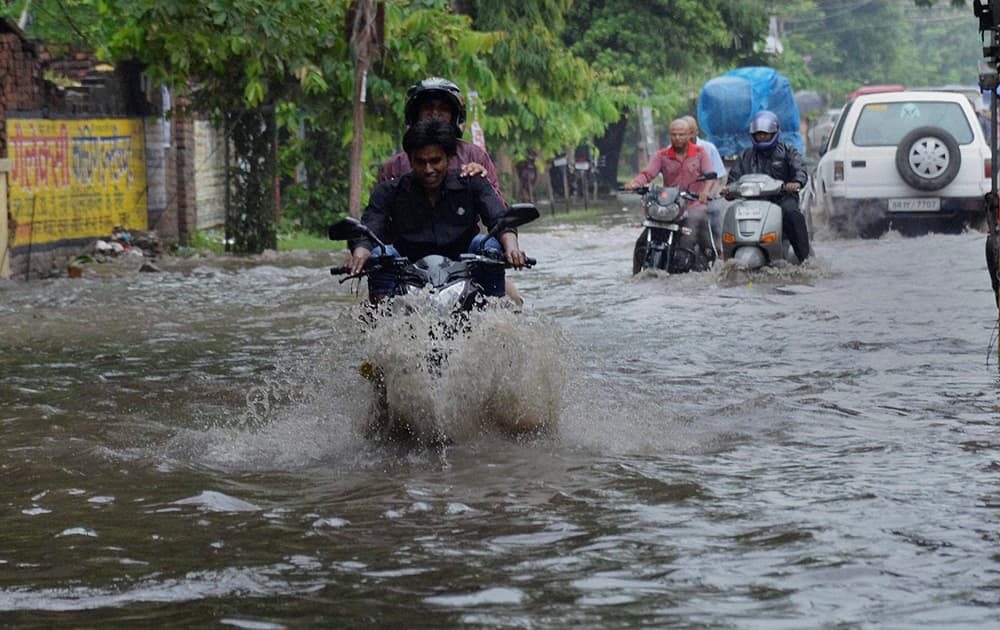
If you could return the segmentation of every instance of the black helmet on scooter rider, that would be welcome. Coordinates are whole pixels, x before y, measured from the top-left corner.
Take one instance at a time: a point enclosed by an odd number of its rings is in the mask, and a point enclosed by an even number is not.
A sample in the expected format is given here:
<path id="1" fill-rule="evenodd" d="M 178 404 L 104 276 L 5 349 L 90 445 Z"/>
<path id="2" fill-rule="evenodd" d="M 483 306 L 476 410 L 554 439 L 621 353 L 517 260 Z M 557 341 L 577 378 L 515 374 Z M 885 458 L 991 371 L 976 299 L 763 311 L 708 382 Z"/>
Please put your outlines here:
<path id="1" fill-rule="evenodd" d="M 415 84 L 408 89 L 404 111 L 404 121 L 407 126 L 411 126 L 417 121 L 420 107 L 425 100 L 432 97 L 442 98 L 452 106 L 452 123 L 457 137 L 461 137 L 466 117 L 466 111 L 465 102 L 460 88 L 453 82 L 440 77 L 430 77 Z"/>
<path id="2" fill-rule="evenodd" d="M 751 121 L 749 130 L 754 148 L 760 151 L 769 151 L 777 144 L 780 133 L 780 123 L 777 117 L 773 112 L 766 110 L 761 110 L 754 115 Z M 772 134 L 768 140 L 762 141 L 758 141 L 754 136 L 760 132 Z"/>

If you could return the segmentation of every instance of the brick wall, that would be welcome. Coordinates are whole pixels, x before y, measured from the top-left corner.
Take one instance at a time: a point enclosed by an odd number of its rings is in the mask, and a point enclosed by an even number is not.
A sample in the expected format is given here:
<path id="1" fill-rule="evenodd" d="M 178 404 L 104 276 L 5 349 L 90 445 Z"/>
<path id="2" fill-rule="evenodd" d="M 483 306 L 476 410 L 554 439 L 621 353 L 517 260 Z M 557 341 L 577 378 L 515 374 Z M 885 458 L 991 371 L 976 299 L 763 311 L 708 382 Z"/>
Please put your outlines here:
<path id="1" fill-rule="evenodd" d="M 46 101 L 46 89 L 42 76 L 42 66 L 35 46 L 26 41 L 16 32 L 5 30 L 6 25 L 0 20 L 0 120 L 6 120 L 6 111 L 11 110 L 37 110 L 42 108 Z M 7 143 L 5 125 L 0 127 L 0 155 L 6 155 Z"/>

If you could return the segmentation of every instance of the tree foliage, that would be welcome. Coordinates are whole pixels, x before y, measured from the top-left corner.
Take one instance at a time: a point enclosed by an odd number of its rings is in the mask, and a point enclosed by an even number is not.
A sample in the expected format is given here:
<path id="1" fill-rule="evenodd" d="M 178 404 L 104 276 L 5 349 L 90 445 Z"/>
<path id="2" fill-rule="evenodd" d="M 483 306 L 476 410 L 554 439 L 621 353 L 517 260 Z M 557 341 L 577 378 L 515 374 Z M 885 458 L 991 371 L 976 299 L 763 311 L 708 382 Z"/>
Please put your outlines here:
<path id="1" fill-rule="evenodd" d="M 861 85 L 898 83 L 910 86 L 930 86 L 950 83 L 973 84 L 977 81 L 976 62 L 982 53 L 977 32 L 977 21 L 970 8 L 955 9 L 954 3 L 915 2 L 918 8 L 898 2 L 869 2 L 865 0 L 785 0 L 780 9 L 784 17 L 786 52 L 774 61 L 774 65 L 788 75 L 796 89 L 814 89 L 828 94 L 834 103 L 842 101 L 852 91 Z"/>
<path id="2" fill-rule="evenodd" d="M 837 99 L 863 83 L 933 84 L 974 81 L 980 43 L 971 7 L 958 0 L 577 0 L 385 0 L 385 41 L 368 75 L 365 129 L 365 189 L 374 181 L 376 169 L 400 144 L 406 88 L 426 76 L 441 75 L 480 95 L 479 119 L 492 150 L 518 155 L 529 146 L 546 154 L 600 136 L 607 125 L 619 125 L 639 102 L 652 107 L 661 123 L 693 108 L 693 99 L 706 80 L 739 65 L 772 65 L 790 77 L 794 89 L 819 89 Z M 65 0 L 36 2 L 27 34 L 46 38 L 51 43 L 86 47 L 108 61 L 139 60 L 152 80 L 187 89 L 194 108 L 206 114 L 273 106 L 282 139 L 279 160 L 282 175 L 308 174 L 285 191 L 285 215 L 317 231 L 346 210 L 347 150 L 352 134 L 353 66 L 344 19 L 350 0 Z M 780 56 L 765 55 L 759 48 L 772 15 L 780 21 L 785 52 Z M 4 11 L 16 18 L 21 7 L 8 5 Z"/>
<path id="3" fill-rule="evenodd" d="M 486 63 L 497 70 L 495 84 L 477 87 L 485 104 L 483 126 L 487 133 L 503 142 L 514 154 L 521 154 L 529 147 L 548 154 L 602 132 L 605 126 L 617 118 L 618 103 L 626 96 L 623 91 L 612 88 L 602 74 L 580 56 L 567 49 L 560 36 L 564 28 L 564 16 L 572 3 L 568 0 L 541 0 L 530 3 L 512 3 L 505 0 L 475 0 L 473 25 L 477 30 L 498 33 L 496 45 L 483 57 Z"/>

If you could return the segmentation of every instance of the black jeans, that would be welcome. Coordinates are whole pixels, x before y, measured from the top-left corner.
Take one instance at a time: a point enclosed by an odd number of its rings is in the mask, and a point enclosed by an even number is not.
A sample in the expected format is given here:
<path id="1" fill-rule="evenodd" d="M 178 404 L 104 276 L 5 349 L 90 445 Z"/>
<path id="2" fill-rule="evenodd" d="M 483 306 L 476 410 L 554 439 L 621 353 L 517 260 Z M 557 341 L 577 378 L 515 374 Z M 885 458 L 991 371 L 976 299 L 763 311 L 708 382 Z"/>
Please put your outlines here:
<path id="1" fill-rule="evenodd" d="M 797 196 L 787 195 L 780 199 L 779 204 L 782 209 L 782 222 L 783 231 L 792 246 L 793 250 L 800 262 L 804 261 L 810 255 L 810 247 L 807 227 L 805 218 L 800 210 Z"/>

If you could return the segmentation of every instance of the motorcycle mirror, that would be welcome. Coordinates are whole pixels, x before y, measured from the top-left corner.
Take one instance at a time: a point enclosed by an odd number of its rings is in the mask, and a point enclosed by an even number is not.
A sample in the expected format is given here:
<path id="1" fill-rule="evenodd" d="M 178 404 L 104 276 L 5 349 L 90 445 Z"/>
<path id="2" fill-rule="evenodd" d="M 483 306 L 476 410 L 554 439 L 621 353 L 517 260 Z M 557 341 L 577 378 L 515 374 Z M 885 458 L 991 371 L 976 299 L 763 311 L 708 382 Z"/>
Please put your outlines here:
<path id="1" fill-rule="evenodd" d="M 540 214 L 535 206 L 529 203 L 515 203 L 510 206 L 506 214 L 501 217 L 493 229 L 490 230 L 488 237 L 494 237 L 501 232 L 506 229 L 519 226 L 535 220 L 539 218 Z"/>
<path id="2" fill-rule="evenodd" d="M 362 236 L 366 236 L 385 250 L 386 246 L 369 228 L 358 220 L 352 217 L 345 217 L 330 226 L 328 234 L 330 240 L 340 241 L 341 240 L 348 240 Z"/>

